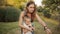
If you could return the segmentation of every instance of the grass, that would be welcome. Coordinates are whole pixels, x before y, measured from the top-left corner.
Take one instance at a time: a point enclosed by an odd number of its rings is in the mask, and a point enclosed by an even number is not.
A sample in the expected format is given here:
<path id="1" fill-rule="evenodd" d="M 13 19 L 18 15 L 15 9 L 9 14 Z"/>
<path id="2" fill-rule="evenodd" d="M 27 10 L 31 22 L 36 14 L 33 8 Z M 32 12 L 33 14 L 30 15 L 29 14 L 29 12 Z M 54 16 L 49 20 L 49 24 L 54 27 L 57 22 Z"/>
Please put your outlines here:
<path id="1" fill-rule="evenodd" d="M 14 29 L 18 28 L 18 22 L 15 22 L 11 23 L 13 22 L 9 23 L 11 22 L 7 23 L 9 22 L 3 23 L 5 22 L 0 22 L 0 34 L 8 34 L 6 33 Z"/>
<path id="2" fill-rule="evenodd" d="M 0 34 L 20 34 L 20 28 L 18 26 L 18 22 L 8 22 L 10 23 L 6 22 L 7 23 L 4 22 L 0 22 Z M 45 21 L 45 22 L 52 31 L 53 31 L 53 30 L 58 24 L 58 22 L 54 20 L 46 18 L 46 17 L 41 16 L 42 20 Z M 43 29 L 42 25 L 35 21 L 34 23 L 35 29 L 34 33 L 35 31 L 35 34 L 46 34 Z"/>

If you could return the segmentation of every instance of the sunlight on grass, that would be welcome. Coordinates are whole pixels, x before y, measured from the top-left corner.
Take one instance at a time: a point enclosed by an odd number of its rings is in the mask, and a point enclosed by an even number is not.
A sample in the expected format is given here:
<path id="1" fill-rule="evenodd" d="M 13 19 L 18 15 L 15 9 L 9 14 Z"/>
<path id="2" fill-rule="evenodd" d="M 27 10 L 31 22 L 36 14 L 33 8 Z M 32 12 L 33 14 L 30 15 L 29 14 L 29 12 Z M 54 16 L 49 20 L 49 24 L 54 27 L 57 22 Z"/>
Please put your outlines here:
<path id="1" fill-rule="evenodd" d="M 42 17 L 41 18 L 45 21 L 49 23 L 56 24 L 57 26 L 58 22 L 59 21 L 54 20 L 49 18 L 49 19 L 45 17 L 40 16 Z"/>

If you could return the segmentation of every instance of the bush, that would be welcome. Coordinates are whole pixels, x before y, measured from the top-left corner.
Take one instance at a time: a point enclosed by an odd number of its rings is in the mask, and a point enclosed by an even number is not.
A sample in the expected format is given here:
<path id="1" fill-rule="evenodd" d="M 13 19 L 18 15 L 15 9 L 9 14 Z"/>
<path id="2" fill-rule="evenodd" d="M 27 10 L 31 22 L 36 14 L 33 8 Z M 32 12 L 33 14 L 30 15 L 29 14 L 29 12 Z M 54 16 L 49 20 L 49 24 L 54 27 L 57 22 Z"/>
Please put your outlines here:
<path id="1" fill-rule="evenodd" d="M 47 10 L 43 10 L 43 13 L 45 17 L 50 18 L 51 16 L 50 12 Z"/>
<path id="2" fill-rule="evenodd" d="M 5 14 L 6 12 L 4 8 L 0 8 L 0 22 L 5 21 Z"/>
<path id="3" fill-rule="evenodd" d="M 38 8 L 37 6 L 37 11 L 40 12 L 44 11 L 43 10 L 43 9 L 40 5 Z"/>
<path id="4" fill-rule="evenodd" d="M 1 13 L 0 14 L 1 15 L 3 16 L 0 16 L 1 19 L 0 20 L 2 20 L 4 22 L 10 22 L 17 21 L 19 17 L 20 11 L 20 10 L 13 7 L 5 7 L 4 11 L 3 9 L 1 10 L 0 8 L 0 12 L 3 12 Z"/>

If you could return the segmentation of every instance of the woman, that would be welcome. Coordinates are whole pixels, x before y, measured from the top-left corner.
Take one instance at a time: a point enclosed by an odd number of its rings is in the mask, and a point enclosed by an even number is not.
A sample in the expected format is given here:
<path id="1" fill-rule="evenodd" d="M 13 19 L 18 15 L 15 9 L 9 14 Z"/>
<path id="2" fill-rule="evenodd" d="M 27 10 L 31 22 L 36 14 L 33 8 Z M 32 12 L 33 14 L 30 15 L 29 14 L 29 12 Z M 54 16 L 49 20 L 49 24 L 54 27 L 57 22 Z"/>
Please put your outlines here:
<path id="1" fill-rule="evenodd" d="M 34 31 L 35 29 L 32 30 L 32 28 L 26 28 L 23 24 L 25 23 L 24 18 L 26 16 L 30 18 L 31 19 L 31 23 L 34 28 L 34 24 L 33 26 L 34 23 L 33 22 L 35 18 L 37 19 L 40 24 L 44 27 L 44 32 L 45 30 L 47 34 L 50 34 L 51 32 L 49 28 L 48 30 L 47 24 L 46 26 L 45 22 L 43 22 L 39 16 L 36 11 L 36 6 L 34 2 L 32 1 L 31 1 L 27 3 L 26 8 L 25 10 L 21 12 L 19 19 L 19 25 L 21 28 L 21 34 L 25 34 L 23 31 L 23 29 L 27 29 L 29 31 L 33 34 L 34 34 Z"/>

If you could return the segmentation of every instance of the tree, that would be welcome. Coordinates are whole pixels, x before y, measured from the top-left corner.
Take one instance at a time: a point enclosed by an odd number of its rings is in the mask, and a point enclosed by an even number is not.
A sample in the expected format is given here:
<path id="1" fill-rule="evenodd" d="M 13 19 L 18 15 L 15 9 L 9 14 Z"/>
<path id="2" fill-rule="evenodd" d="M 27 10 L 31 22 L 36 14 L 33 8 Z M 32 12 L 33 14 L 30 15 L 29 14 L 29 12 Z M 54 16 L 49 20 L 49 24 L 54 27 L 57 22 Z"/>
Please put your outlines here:
<path id="1" fill-rule="evenodd" d="M 44 11 L 43 10 L 43 9 L 40 5 L 38 8 L 37 6 L 37 11 L 40 12 Z"/>
<path id="2" fill-rule="evenodd" d="M 6 0 L 0 0 L 0 6 L 6 5 Z"/>
<path id="3" fill-rule="evenodd" d="M 10 6 L 17 7 L 15 8 L 20 8 L 20 6 L 22 6 L 26 4 L 26 2 L 31 1 L 29 0 L 5 0 L 7 1 L 7 5 Z"/>
<path id="4" fill-rule="evenodd" d="M 60 6 L 60 0 L 52 0 L 54 1 L 50 0 L 43 0 L 42 3 L 43 4 L 44 4 L 46 8 L 49 8 L 52 12 L 56 11 L 60 12 L 58 10 L 58 6 Z"/>

